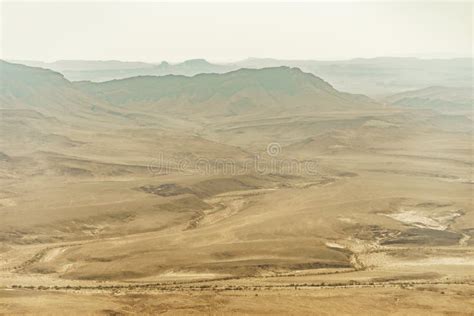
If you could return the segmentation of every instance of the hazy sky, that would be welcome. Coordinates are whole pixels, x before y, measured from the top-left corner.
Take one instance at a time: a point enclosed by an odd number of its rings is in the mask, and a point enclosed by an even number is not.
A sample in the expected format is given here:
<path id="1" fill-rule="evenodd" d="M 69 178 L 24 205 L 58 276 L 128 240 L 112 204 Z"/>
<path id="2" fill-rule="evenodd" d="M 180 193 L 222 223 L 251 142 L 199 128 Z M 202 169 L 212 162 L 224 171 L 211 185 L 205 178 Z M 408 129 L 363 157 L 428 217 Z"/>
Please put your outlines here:
<path id="1" fill-rule="evenodd" d="M 330 2 L 287 4 L 266 3 L 135 3 L 129 2 L 75 3 L 23 3 L 1 2 L 1 59 L 28 59 L 50 61 L 61 59 L 135 60 L 157 62 L 162 60 L 177 61 L 193 58 L 204 58 L 214 61 L 229 61 L 252 57 L 267 57 L 291 59 L 342 59 L 358 57 L 392 56 L 439 57 L 470 57 L 472 50 L 472 5 L 468 3 L 431 3 L 426 1 L 419 3 L 398 2 L 386 3 L 350 3 Z"/>

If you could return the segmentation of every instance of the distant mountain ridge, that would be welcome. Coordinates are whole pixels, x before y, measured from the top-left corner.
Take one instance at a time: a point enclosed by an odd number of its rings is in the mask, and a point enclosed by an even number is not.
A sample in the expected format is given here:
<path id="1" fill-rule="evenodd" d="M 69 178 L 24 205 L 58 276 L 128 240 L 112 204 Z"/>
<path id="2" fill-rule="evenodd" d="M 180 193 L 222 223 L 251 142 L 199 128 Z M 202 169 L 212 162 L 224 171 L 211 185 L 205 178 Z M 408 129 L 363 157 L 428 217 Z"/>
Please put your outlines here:
<path id="1" fill-rule="evenodd" d="M 386 98 L 385 101 L 394 105 L 399 106 L 415 108 L 426 108 L 445 111 L 468 110 L 472 110 L 474 103 L 473 87 L 453 87 L 431 86 L 423 89 L 408 91 L 392 95 Z"/>
<path id="2" fill-rule="evenodd" d="M 393 138 L 407 137 L 415 130 L 420 129 L 425 131 L 452 130 L 464 133 L 469 130 L 473 121 L 463 114 L 444 116 L 431 110 L 420 110 L 402 109 L 383 105 L 365 96 L 341 92 L 323 79 L 294 67 L 283 66 L 258 69 L 241 69 L 221 74 L 199 74 L 191 77 L 179 75 L 153 76 L 143 76 L 97 83 L 85 81 L 79 82 L 69 82 L 62 74 L 48 70 L 0 61 L 0 134 L 9 136 L 0 139 L 0 148 L 10 148 L 2 151 L 9 156 L 11 147 L 18 152 L 36 151 L 51 148 L 62 151 L 80 147 L 95 135 L 109 135 L 113 139 L 122 129 L 145 134 L 146 141 L 153 145 L 155 136 L 164 141 L 169 133 L 184 133 L 188 137 L 204 138 L 212 142 L 258 150 L 276 139 L 284 146 L 295 144 L 294 150 L 303 153 L 305 145 L 317 148 L 319 152 L 331 153 L 350 149 L 346 143 L 356 135 L 367 133 L 385 140 Z M 370 142 L 359 142 L 354 148 L 366 148 Z M 124 150 L 128 150 L 134 146 L 129 144 Z M 97 144 L 99 152 L 103 145 Z"/>
<path id="3" fill-rule="evenodd" d="M 219 65 L 210 63 L 203 59 L 194 59 L 174 64 L 164 61 L 158 64 L 141 62 L 130 62 L 111 60 L 113 61 L 92 61 L 70 60 L 64 60 L 48 63 L 37 61 L 12 61 L 10 62 L 22 64 L 33 67 L 39 67 L 53 70 L 62 73 L 69 81 L 82 81 L 86 80 L 90 81 L 99 82 L 107 81 L 115 79 L 121 79 L 139 76 L 150 75 L 159 76 L 172 74 L 179 75 L 191 76 L 202 73 L 223 73 L 240 68 L 238 67 L 231 65 Z"/>
<path id="4" fill-rule="evenodd" d="M 470 58 L 442 59 L 431 59 L 383 57 L 375 58 L 360 58 L 348 60 L 334 61 L 302 60 L 286 60 L 250 58 L 239 63 L 240 66 L 256 68 L 265 67 L 273 67 L 283 65 L 298 67 L 304 71 L 312 73 L 325 79 L 338 89 L 344 91 L 366 94 L 372 97 L 386 96 L 392 94 L 409 90 L 421 89 L 431 86 L 464 87 L 473 85 L 472 78 L 474 59 Z"/>
<path id="5" fill-rule="evenodd" d="M 112 70 L 119 70 L 147 68 L 151 68 L 156 65 L 148 63 L 142 62 L 136 62 L 113 60 L 60 60 L 52 62 L 33 61 L 23 60 L 9 60 L 8 62 L 26 65 L 32 67 L 38 67 L 50 69 L 58 72 L 69 71 L 89 71 Z"/>
<path id="6" fill-rule="evenodd" d="M 311 74 L 302 72 L 299 68 L 281 67 L 254 69 L 242 69 L 222 74 L 201 74 L 191 77 L 171 75 L 163 76 L 142 76 L 100 83 L 84 82 L 73 83 L 79 89 L 111 104 L 143 110 L 158 111 L 188 115 L 192 114 L 209 116 L 222 115 L 253 114 L 263 111 L 282 112 L 288 111 L 299 112 L 342 111 L 359 107 L 378 107 L 376 103 L 367 97 L 340 92 L 332 87 L 329 83 Z"/>
<path id="7" fill-rule="evenodd" d="M 205 128 L 210 140 L 217 141 L 212 135 L 222 129 L 229 130 L 237 125 L 231 121 L 257 121 L 275 117 L 303 116 L 316 117 L 323 113 L 351 113 L 369 109 L 383 110 L 382 106 L 367 97 L 340 92 L 322 79 L 312 74 L 306 73 L 297 68 L 279 67 L 260 69 L 242 69 L 222 74 L 201 74 L 190 77 L 179 75 L 155 76 L 142 76 L 100 83 L 86 82 L 70 82 L 61 74 L 51 70 L 0 61 L 0 134 L 10 136 L 0 140 L 0 147 L 13 148 L 19 152 L 41 150 L 52 147 L 59 149 L 81 147 L 81 142 L 58 136 L 65 133 L 75 135 L 110 133 L 121 129 L 150 129 L 151 133 L 184 131 L 192 135 L 203 135 Z M 285 134 L 294 127 L 279 127 Z M 210 123 L 217 127 L 206 130 Z"/>
<path id="8" fill-rule="evenodd" d="M 39 109 L 44 112 L 68 110 L 66 111 L 78 110 L 82 110 L 90 107 L 91 102 L 91 98 L 87 95 L 78 90 L 61 74 L 47 69 L 35 67 L 29 67 L 24 65 L 8 63 L 0 60 L 0 99 L 1 103 L 0 108 L 20 108 Z"/>
<path id="9" fill-rule="evenodd" d="M 222 119 L 226 117 L 243 115 L 257 117 L 266 117 L 270 115 L 289 115 L 336 111 L 354 111 L 371 108 L 380 108 L 379 104 L 365 96 L 340 92 L 322 79 L 312 74 L 304 72 L 297 68 L 281 67 L 258 69 L 242 69 L 222 74 L 201 74 L 190 77 L 179 75 L 153 76 L 141 76 L 98 83 L 85 81 L 79 82 L 69 82 L 62 74 L 45 69 L 0 61 L 1 85 L 0 95 L 1 109 L 34 111 L 52 117 L 61 117 L 70 115 L 73 120 L 86 119 L 88 124 L 93 124 L 110 119 L 115 122 L 126 120 L 131 124 L 164 124 L 163 115 L 174 120 L 182 120 L 193 121 L 207 118 Z"/>
<path id="10" fill-rule="evenodd" d="M 203 59 L 194 59 L 175 64 L 166 62 L 158 64 L 138 62 L 108 61 L 59 61 L 51 63 L 46 63 L 30 61 L 17 61 L 20 63 L 32 66 L 47 68 L 61 72 L 68 80 L 75 81 L 85 80 L 99 82 L 145 75 L 161 76 L 170 74 L 190 76 L 202 73 L 223 73 L 243 68 L 263 68 L 285 66 L 299 68 L 306 72 L 312 73 L 326 80 L 339 90 L 354 93 L 361 93 L 373 96 L 385 96 L 409 90 L 421 89 L 431 86 L 442 86 L 455 87 L 472 86 L 473 59 L 468 58 L 448 59 L 426 59 L 410 58 L 381 57 L 377 58 L 359 58 L 350 60 L 330 61 L 306 60 L 282 60 L 267 58 L 251 58 L 233 63 L 221 64 L 211 63 Z"/>

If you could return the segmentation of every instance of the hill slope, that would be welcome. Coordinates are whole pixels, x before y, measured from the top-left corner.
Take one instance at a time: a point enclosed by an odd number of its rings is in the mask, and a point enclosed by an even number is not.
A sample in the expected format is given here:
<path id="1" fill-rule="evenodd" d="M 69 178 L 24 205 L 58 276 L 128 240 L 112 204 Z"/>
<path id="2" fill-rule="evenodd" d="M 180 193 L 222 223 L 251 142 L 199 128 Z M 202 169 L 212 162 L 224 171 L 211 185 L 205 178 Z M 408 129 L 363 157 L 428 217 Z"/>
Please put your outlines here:
<path id="1" fill-rule="evenodd" d="M 79 111 L 84 111 L 101 102 L 95 99 L 75 88 L 62 74 L 41 68 L 35 68 L 22 65 L 5 62 L 0 60 L 0 94 L 1 108 L 19 109 L 21 108 L 38 110 L 44 113 Z"/>
<path id="2" fill-rule="evenodd" d="M 386 102 L 399 106 L 417 108 L 425 108 L 444 111 L 470 111 L 474 103 L 473 88 L 471 87 L 462 87 L 458 88 L 450 87 L 433 86 L 427 88 L 416 90 L 399 93 L 386 98 Z"/>
<path id="3" fill-rule="evenodd" d="M 312 60 L 281 60 L 266 58 L 251 58 L 238 62 L 226 64 L 214 64 L 202 59 L 194 59 L 175 64 L 166 62 L 159 64 L 136 62 L 106 61 L 58 61 L 51 63 L 46 63 L 35 61 L 16 61 L 29 66 L 48 68 L 60 72 L 69 80 L 75 81 L 88 80 L 98 82 L 147 75 L 161 76 L 170 74 L 191 76 L 202 73 L 223 73 L 243 68 L 250 68 L 257 69 L 282 66 L 297 67 L 306 72 L 312 73 L 323 78 L 331 83 L 337 89 L 343 91 L 366 94 L 372 97 L 384 96 L 409 90 L 419 89 L 430 86 L 441 86 L 460 87 L 472 85 L 472 59 L 468 58 L 448 59 L 431 59 L 381 57 L 377 58 L 326 61 Z"/>
<path id="4" fill-rule="evenodd" d="M 403 91 L 423 88 L 429 86 L 439 86 L 462 87 L 472 85 L 472 75 L 473 67 L 472 58 L 442 59 L 425 59 L 411 58 L 379 57 L 377 58 L 361 58 L 348 60 L 330 61 L 306 60 L 286 60 L 251 58 L 238 63 L 239 67 L 249 67 L 253 68 L 272 67 L 284 65 L 300 68 L 304 71 L 323 77 L 340 90 L 349 92 L 366 94 L 372 97 L 388 95 Z"/>
<path id="5" fill-rule="evenodd" d="M 305 73 L 296 68 L 277 67 L 257 70 L 253 69 L 243 69 L 223 74 L 203 74 L 192 77 L 176 76 L 153 77 L 148 76 L 117 80 L 101 83 L 81 82 L 75 84 L 78 88 L 112 104 L 152 111 L 162 111 L 170 113 L 177 113 L 187 116 L 191 114 L 201 116 L 205 116 L 254 114 L 271 111 L 271 113 L 298 112 L 337 111 L 351 110 L 378 106 L 367 97 L 339 92 L 323 80 L 311 74 Z"/>

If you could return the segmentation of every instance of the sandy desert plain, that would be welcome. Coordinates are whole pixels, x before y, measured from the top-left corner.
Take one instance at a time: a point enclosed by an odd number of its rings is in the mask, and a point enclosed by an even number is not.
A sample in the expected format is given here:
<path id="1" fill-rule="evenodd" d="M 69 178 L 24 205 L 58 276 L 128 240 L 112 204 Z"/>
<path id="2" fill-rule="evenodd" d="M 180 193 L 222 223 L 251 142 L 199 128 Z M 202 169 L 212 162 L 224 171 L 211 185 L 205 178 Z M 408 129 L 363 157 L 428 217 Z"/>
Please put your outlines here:
<path id="1" fill-rule="evenodd" d="M 474 245 L 472 89 L 467 89 L 470 106 L 434 108 L 403 105 L 403 94 L 377 100 L 338 91 L 317 76 L 289 67 L 237 70 L 222 74 L 204 74 L 193 76 L 145 76 L 102 82 L 70 82 L 54 71 L 1 62 L 0 128 L 0 314 L 88 315 L 181 314 L 349 315 L 378 314 L 411 315 L 472 315 L 474 311 Z"/>

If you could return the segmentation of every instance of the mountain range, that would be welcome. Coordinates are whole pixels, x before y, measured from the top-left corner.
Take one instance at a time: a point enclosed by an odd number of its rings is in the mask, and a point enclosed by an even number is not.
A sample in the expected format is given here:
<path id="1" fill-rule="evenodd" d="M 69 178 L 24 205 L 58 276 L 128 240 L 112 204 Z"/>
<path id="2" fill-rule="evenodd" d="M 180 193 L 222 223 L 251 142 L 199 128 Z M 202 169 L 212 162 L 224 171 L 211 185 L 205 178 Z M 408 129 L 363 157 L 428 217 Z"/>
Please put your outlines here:
<path id="1" fill-rule="evenodd" d="M 218 74 L 139 76 L 102 82 L 72 81 L 57 71 L 0 61 L 0 279 L 0 288 L 40 301 L 53 294 L 76 302 L 80 294 L 113 302 L 134 292 L 132 301 L 106 309 L 97 307 L 96 314 L 126 312 L 140 294 L 171 293 L 194 298 L 196 293 L 213 293 L 216 305 L 227 299 L 224 295 L 248 295 L 249 302 L 261 297 L 279 298 L 284 291 L 311 292 L 307 299 L 314 301 L 314 292 L 325 296 L 344 287 L 344 297 L 356 290 L 380 291 L 381 286 L 400 290 L 386 302 L 391 306 L 401 296 L 412 302 L 414 294 L 433 292 L 412 290 L 418 281 L 424 289 L 434 281 L 446 292 L 446 280 L 453 280 L 454 292 L 462 285 L 469 288 L 471 270 L 458 269 L 474 256 L 468 248 L 473 246 L 472 169 L 472 110 L 449 102 L 446 107 L 460 107 L 456 114 L 431 106 L 430 100 L 464 100 L 468 91 L 441 87 L 401 94 L 380 102 L 364 95 L 342 92 L 325 79 L 293 66 L 275 66 L 259 69 L 241 68 Z M 162 300 L 149 296 L 161 307 L 144 313 L 167 312 Z M 469 298 L 469 293 L 450 306 L 461 304 Z"/>
<path id="2" fill-rule="evenodd" d="M 181 75 L 143 76 L 100 82 L 81 81 L 72 83 L 60 73 L 41 68 L 1 61 L 0 95 L 2 120 L 1 128 L 2 134 L 11 136 L 1 140 L 4 153 L 10 155 L 12 148 L 21 152 L 27 149 L 35 151 L 45 147 L 61 151 L 84 141 L 80 135 L 84 133 L 108 133 L 118 129 L 146 128 L 161 133 L 180 133 L 214 142 L 240 146 L 244 149 L 254 150 L 277 137 L 282 145 L 306 144 L 308 139 L 314 139 L 309 143 L 320 147 L 315 140 L 324 137 L 323 148 L 342 148 L 343 138 L 352 137 L 368 129 L 387 127 L 380 136 L 391 131 L 395 127 L 404 128 L 389 137 L 398 137 L 421 128 L 455 129 L 461 131 L 469 131 L 469 100 L 464 98 L 454 117 L 440 116 L 435 108 L 423 106 L 414 107 L 413 94 L 395 96 L 382 102 L 378 102 L 364 95 L 341 92 L 323 79 L 294 67 L 282 66 L 258 69 L 240 69 L 220 74 L 201 74 L 190 77 Z M 443 92 L 441 101 L 430 101 L 429 105 L 454 97 L 452 93 Z M 458 106 L 460 101 L 449 105 Z M 467 98 L 466 89 L 461 89 Z M 409 104 L 411 109 L 403 110 Z M 20 146 L 26 142 L 30 146 Z"/>
<path id="3" fill-rule="evenodd" d="M 195 118 L 203 116 L 262 115 L 266 113 L 278 114 L 290 111 L 294 114 L 307 112 L 330 111 L 371 108 L 379 106 L 368 97 L 341 92 L 335 89 L 328 83 L 312 74 L 302 72 L 299 68 L 281 67 L 254 69 L 241 69 L 222 74 L 202 74 L 191 77 L 171 75 L 161 76 L 142 76 L 100 83 L 84 82 L 73 83 L 77 88 L 106 102 L 129 109 L 152 111 L 158 111 L 164 113 L 179 113 L 183 117 L 193 116 Z"/>
<path id="4" fill-rule="evenodd" d="M 390 96 L 385 99 L 385 101 L 394 105 L 406 107 L 432 109 L 439 111 L 450 112 L 462 111 L 467 112 L 472 111 L 474 103 L 474 99 L 473 88 L 467 87 L 454 87 L 432 86 L 426 88 L 398 93 Z"/>
<path id="5" fill-rule="evenodd" d="M 163 76 L 169 74 L 191 76 L 203 73 L 223 73 L 243 68 L 261 68 L 285 66 L 290 67 L 295 67 L 323 78 L 339 90 L 355 93 L 362 93 L 373 97 L 386 96 L 391 94 L 434 86 L 461 87 L 472 87 L 473 60 L 468 58 L 448 59 L 428 59 L 381 57 L 379 58 L 359 59 L 332 61 L 304 60 L 285 60 L 258 58 L 251 58 L 241 61 L 223 64 L 215 64 L 202 59 L 194 59 L 175 64 L 164 62 L 158 64 L 138 62 L 106 61 L 91 61 L 69 60 L 47 63 L 36 61 L 16 61 L 19 63 L 31 66 L 51 69 L 63 73 L 68 80 L 79 81 L 85 80 L 98 82 L 147 75 Z"/>

